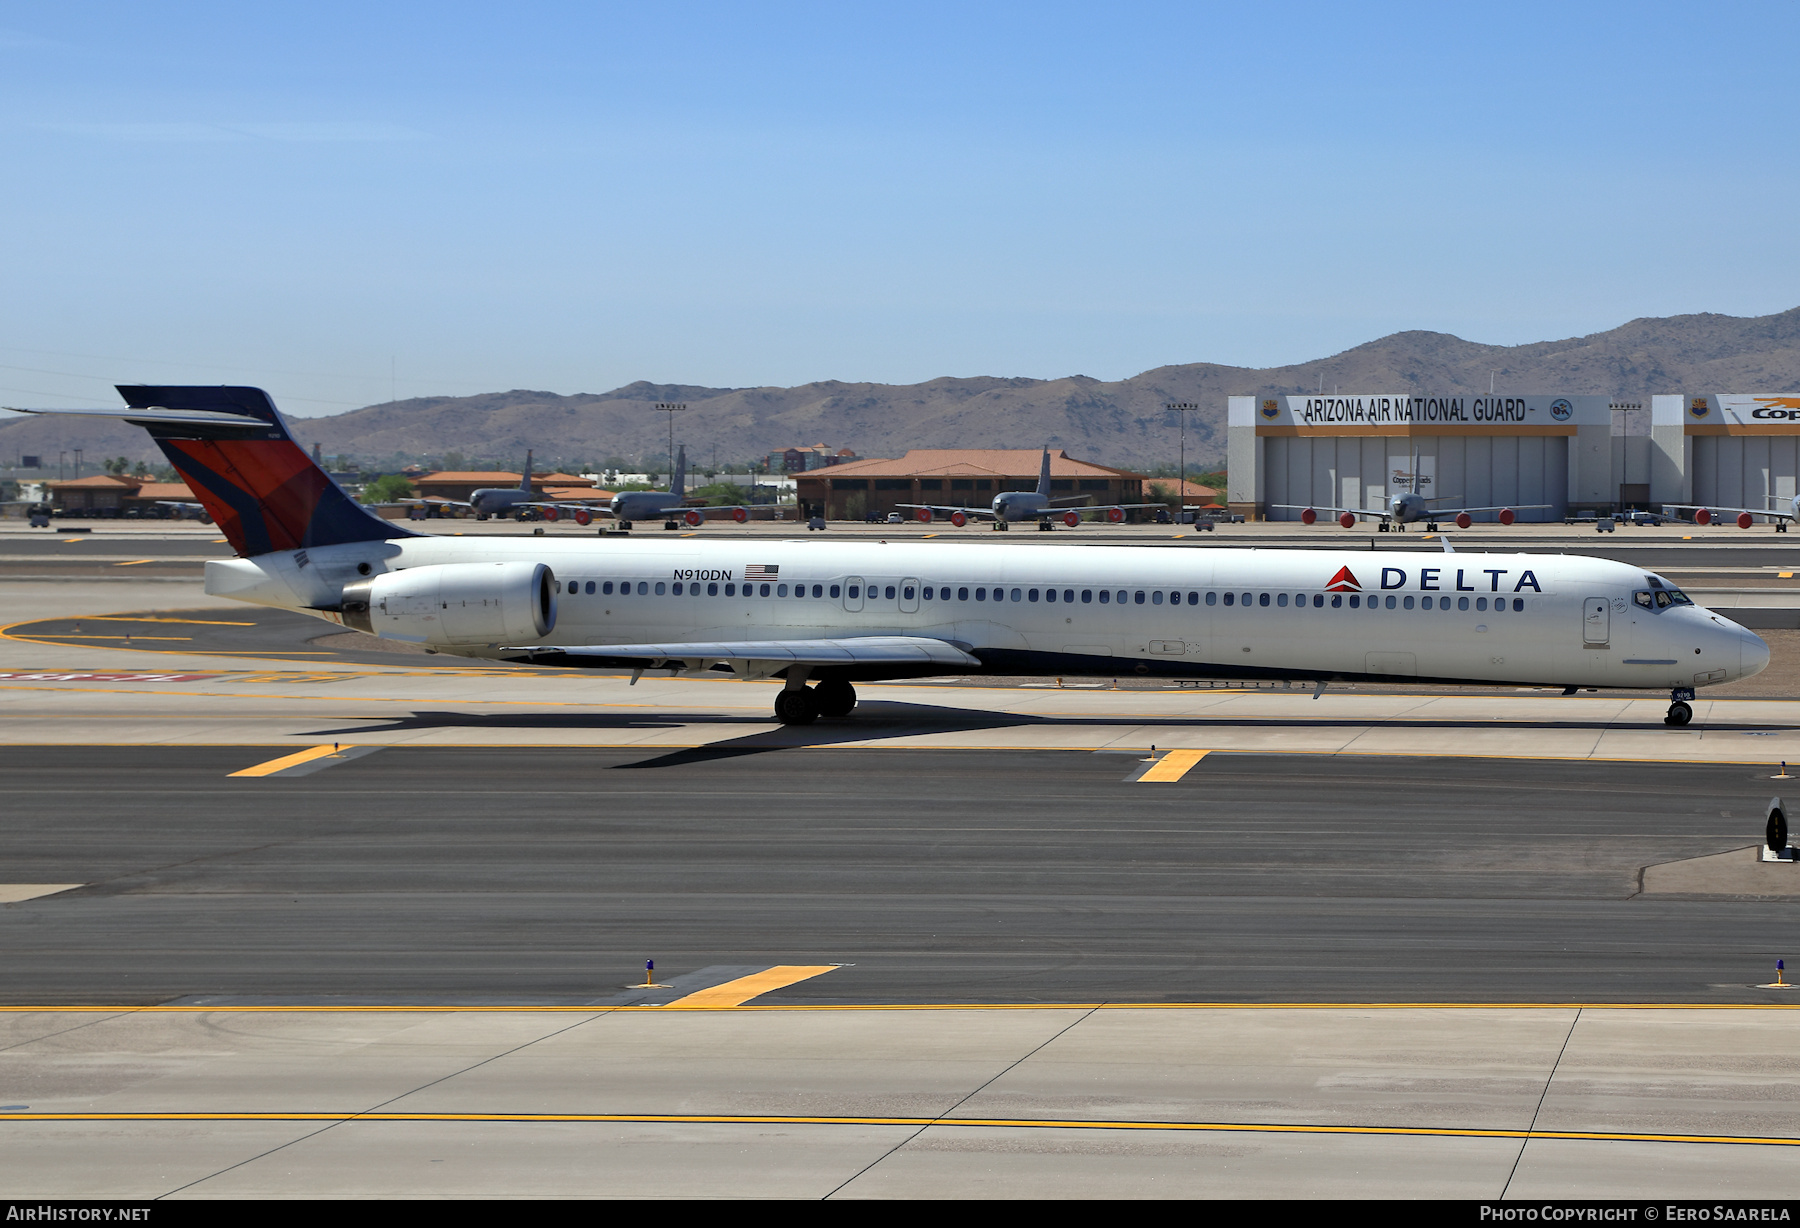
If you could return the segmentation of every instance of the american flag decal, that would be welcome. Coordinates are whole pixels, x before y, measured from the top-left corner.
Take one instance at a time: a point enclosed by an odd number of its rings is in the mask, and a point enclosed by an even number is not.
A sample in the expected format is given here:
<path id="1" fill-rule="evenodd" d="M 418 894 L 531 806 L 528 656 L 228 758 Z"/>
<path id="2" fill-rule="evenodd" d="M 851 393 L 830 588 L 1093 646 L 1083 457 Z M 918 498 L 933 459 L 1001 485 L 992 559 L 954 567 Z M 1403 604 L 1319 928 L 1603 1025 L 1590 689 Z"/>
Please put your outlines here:
<path id="1" fill-rule="evenodd" d="M 780 568 L 776 565 L 746 565 L 743 578 L 747 581 L 760 580 L 771 580 L 777 578 Z"/>

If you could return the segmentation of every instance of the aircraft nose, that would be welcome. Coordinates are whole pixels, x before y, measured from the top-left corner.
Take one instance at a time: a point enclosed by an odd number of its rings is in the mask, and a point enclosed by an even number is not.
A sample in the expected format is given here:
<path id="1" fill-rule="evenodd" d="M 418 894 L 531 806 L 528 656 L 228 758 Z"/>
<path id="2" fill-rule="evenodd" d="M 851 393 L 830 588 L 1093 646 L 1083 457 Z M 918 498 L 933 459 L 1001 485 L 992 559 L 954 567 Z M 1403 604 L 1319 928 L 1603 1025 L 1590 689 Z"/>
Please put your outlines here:
<path id="1" fill-rule="evenodd" d="M 1770 659 L 1770 650 L 1766 642 L 1749 630 L 1742 630 L 1740 637 L 1740 664 L 1739 677 L 1746 678 L 1762 672 L 1768 666 Z"/>

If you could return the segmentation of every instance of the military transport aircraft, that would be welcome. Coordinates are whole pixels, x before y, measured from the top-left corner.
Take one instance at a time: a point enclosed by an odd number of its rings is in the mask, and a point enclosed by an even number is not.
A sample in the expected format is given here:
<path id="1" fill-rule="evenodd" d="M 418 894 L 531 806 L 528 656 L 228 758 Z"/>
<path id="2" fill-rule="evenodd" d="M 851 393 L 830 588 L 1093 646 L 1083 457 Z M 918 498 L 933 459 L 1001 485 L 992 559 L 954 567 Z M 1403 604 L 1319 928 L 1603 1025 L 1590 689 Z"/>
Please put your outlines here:
<path id="1" fill-rule="evenodd" d="M 945 515 L 956 527 L 962 527 L 969 518 L 992 518 L 996 530 L 1007 531 L 1011 524 L 1035 519 L 1039 530 L 1050 531 L 1057 520 L 1072 528 L 1080 524 L 1080 511 L 1101 512 L 1113 523 L 1121 522 L 1127 510 L 1167 507 L 1164 503 L 1089 505 L 1086 496 L 1051 498 L 1051 460 L 1047 445 L 1043 452 L 1039 480 L 1034 492 L 1002 492 L 994 497 L 988 510 L 962 506 L 899 504 L 895 506 L 916 511 L 918 520 L 929 522 L 939 515 Z M 1080 509 L 1067 505 L 1081 504 Z"/>
<path id="2" fill-rule="evenodd" d="M 1755 517 L 1766 517 L 1774 522 L 1776 532 L 1785 533 L 1789 523 L 1800 520 L 1800 494 L 1788 500 L 1769 498 L 1768 502 L 1779 506 L 1785 502 L 1787 510 L 1726 508 L 1695 505 L 1663 504 L 1665 511 L 1691 511 L 1694 523 L 1704 526 L 1709 524 L 1721 514 L 1733 515 L 1736 523 L 1742 529 L 1749 529 L 1753 525 Z"/>
<path id="3" fill-rule="evenodd" d="M 774 714 L 786 724 L 850 714 L 856 682 L 962 673 L 1272 679 L 1325 684 L 1333 680 L 1668 690 L 1667 724 L 1686 725 L 1696 688 L 1750 676 L 1767 667 L 1769 648 L 1757 635 L 1692 602 L 1660 575 L 1622 563 L 1573 555 L 1280 550 L 1135 546 L 949 548 L 940 543 L 666 539 L 653 548 L 618 538 L 425 536 L 359 506 L 296 444 L 268 395 L 255 387 L 119 386 L 127 408 L 39 411 L 107 416 L 143 426 L 209 509 L 239 557 L 206 562 L 207 593 L 305 614 L 454 656 L 604 671 L 783 679 Z"/>

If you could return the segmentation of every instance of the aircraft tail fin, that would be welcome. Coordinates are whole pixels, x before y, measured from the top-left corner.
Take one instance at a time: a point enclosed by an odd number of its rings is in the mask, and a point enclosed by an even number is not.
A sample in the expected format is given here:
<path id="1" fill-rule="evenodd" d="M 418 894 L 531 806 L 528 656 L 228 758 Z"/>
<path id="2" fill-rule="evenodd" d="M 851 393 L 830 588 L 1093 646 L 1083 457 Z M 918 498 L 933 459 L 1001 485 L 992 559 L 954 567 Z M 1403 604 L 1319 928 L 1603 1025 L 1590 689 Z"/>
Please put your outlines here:
<path id="1" fill-rule="evenodd" d="M 671 481 L 671 494 L 677 502 L 685 497 L 686 471 L 685 445 L 681 445 L 678 450 L 673 469 Z"/>
<path id="2" fill-rule="evenodd" d="M 532 491 L 532 475 L 533 453 L 529 448 L 519 487 L 520 490 L 528 494 Z"/>
<path id="3" fill-rule="evenodd" d="M 27 410 L 120 419 L 145 428 L 239 554 L 246 557 L 296 548 L 417 536 L 409 529 L 384 519 L 353 500 L 294 440 L 266 391 L 254 387 L 120 385 L 117 389 L 128 405 L 127 409 Z"/>
<path id="4" fill-rule="evenodd" d="M 1047 444 L 1043 449 L 1039 479 L 1036 494 L 1048 498 L 1051 492 L 1051 459 Z"/>

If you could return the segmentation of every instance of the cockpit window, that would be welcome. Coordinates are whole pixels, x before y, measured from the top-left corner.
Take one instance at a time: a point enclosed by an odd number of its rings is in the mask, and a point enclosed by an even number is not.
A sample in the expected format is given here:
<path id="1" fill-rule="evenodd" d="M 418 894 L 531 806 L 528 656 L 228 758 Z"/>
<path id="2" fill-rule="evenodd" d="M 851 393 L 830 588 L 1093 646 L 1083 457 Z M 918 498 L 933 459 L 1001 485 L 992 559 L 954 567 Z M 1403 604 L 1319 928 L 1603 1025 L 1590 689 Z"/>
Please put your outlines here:
<path id="1" fill-rule="evenodd" d="M 1666 608 L 1673 603 L 1668 591 L 1656 591 L 1655 596 L 1658 608 Z"/>
<path id="2" fill-rule="evenodd" d="M 1688 596 L 1678 589 L 1669 589 L 1668 594 L 1671 605 L 1690 605 L 1694 604 Z"/>
<path id="3" fill-rule="evenodd" d="M 1662 589 L 1664 586 L 1663 582 L 1657 577 L 1653 575 L 1648 575 L 1645 577 L 1648 585 L 1654 589 Z"/>
<path id="4" fill-rule="evenodd" d="M 1654 604 L 1652 596 L 1648 591 L 1638 591 L 1634 593 L 1635 603 L 1639 606 L 1648 609 L 1653 608 Z"/>

